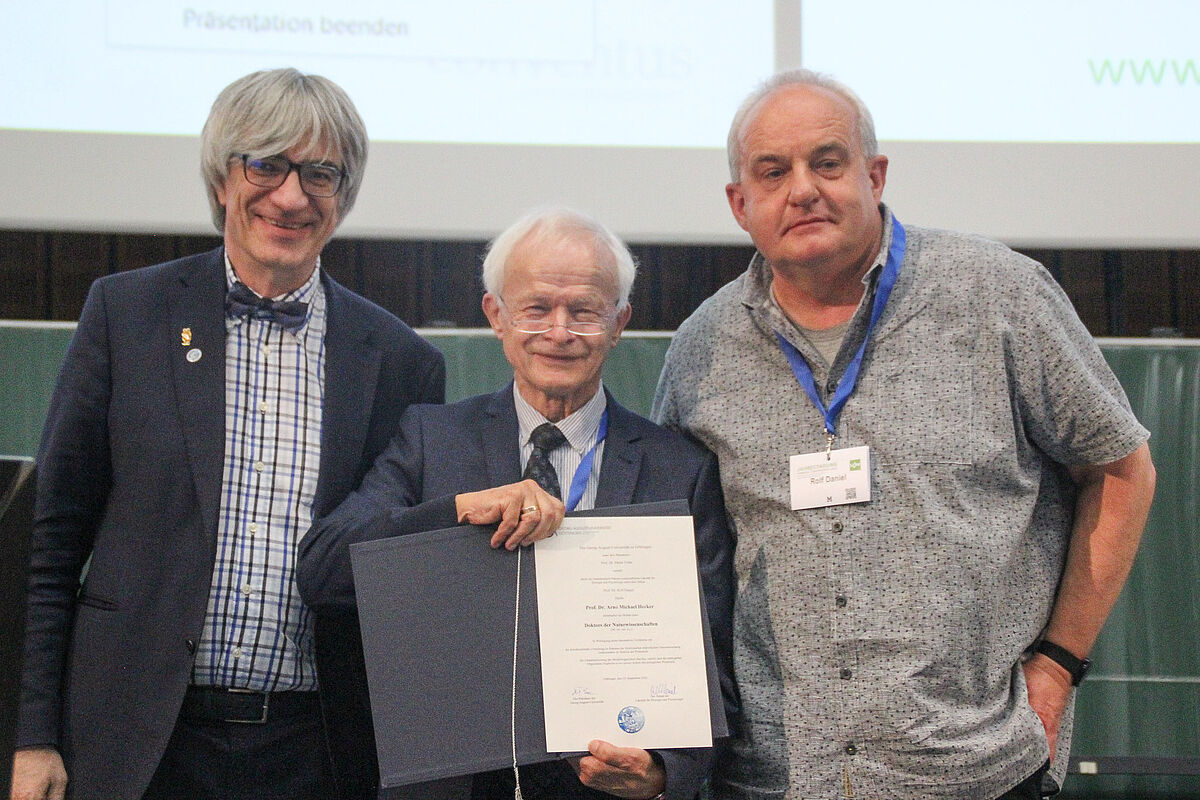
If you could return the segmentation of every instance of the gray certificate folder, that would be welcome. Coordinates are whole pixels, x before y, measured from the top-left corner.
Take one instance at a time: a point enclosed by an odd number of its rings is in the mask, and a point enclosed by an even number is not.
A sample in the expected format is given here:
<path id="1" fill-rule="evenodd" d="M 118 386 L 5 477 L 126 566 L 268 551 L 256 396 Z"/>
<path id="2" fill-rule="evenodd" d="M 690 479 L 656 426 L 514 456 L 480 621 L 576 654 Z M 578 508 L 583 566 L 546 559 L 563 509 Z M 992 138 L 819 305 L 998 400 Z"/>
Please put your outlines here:
<path id="1" fill-rule="evenodd" d="M 383 788 L 387 788 L 512 766 L 515 734 L 516 763 L 523 765 L 559 758 L 560 754 L 546 752 L 538 635 L 535 560 L 527 547 L 520 556 L 520 603 L 517 615 L 518 553 L 489 547 L 491 528 L 467 526 L 353 544 L 350 548 Z M 704 607 L 701 601 L 713 737 L 727 736 L 723 702 Z M 578 516 L 685 516 L 690 513 L 685 500 L 581 511 Z M 515 725 L 512 718 L 514 622 L 518 623 Z"/>

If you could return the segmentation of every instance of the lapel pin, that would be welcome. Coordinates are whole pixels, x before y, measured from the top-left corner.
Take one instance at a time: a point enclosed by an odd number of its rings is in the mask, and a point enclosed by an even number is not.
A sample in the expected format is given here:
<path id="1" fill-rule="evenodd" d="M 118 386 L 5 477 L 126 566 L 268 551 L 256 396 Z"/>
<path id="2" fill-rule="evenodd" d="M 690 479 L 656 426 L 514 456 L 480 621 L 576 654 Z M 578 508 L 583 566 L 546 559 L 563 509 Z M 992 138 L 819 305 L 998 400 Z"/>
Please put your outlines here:
<path id="1" fill-rule="evenodd" d="M 192 339 L 192 332 L 190 327 L 185 327 L 181 329 L 181 346 L 190 346 Z"/>
<path id="2" fill-rule="evenodd" d="M 200 360 L 202 356 L 202 351 L 198 348 L 193 348 L 187 352 L 186 357 L 187 361 L 194 363 Z"/>

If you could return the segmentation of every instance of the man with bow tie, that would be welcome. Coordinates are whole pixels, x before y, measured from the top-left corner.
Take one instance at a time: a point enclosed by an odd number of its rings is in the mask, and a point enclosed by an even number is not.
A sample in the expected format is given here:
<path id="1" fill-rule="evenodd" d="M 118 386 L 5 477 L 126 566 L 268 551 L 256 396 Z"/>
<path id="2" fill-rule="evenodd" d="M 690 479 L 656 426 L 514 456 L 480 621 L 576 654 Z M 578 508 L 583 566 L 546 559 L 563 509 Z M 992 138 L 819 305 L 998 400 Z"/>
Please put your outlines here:
<path id="1" fill-rule="evenodd" d="M 735 706 L 731 659 L 732 545 L 714 456 L 680 434 L 666 430 L 622 407 L 602 386 L 602 367 L 631 317 L 630 295 L 636 264 L 624 244 L 598 222 L 569 210 L 549 209 L 528 214 L 494 239 L 483 264 L 483 309 L 513 369 L 513 382 L 499 391 L 444 406 L 415 406 L 406 411 L 399 433 L 361 485 L 335 512 L 317 521 L 302 543 L 298 580 L 303 597 L 318 614 L 353 607 L 355 599 L 348 552 L 351 543 L 470 523 L 495 527 L 489 544 L 514 549 L 552 534 L 568 511 L 677 499 L 688 500 L 695 527 L 697 561 L 728 712 Z M 711 749 L 646 751 L 596 740 L 585 757 L 520 767 L 521 796 L 529 800 L 695 797 L 709 771 Z M 512 769 L 474 776 L 472 800 L 499 800 L 515 796 Z"/>
<path id="2" fill-rule="evenodd" d="M 38 486 L 13 798 L 83 798 L 328 798 L 350 793 L 330 760 L 331 742 L 322 720 L 312 617 L 299 599 L 294 578 L 298 541 L 313 519 L 333 509 L 358 483 L 396 430 L 401 411 L 412 402 L 442 402 L 445 372 L 441 355 L 399 320 L 334 282 L 320 268 L 320 252 L 354 203 L 365 168 L 368 135 L 346 93 L 325 78 L 282 69 L 251 74 L 232 83 L 218 97 L 202 132 L 202 172 L 223 246 L 209 253 L 101 278 L 92 286 L 53 397 L 38 457 Z"/>

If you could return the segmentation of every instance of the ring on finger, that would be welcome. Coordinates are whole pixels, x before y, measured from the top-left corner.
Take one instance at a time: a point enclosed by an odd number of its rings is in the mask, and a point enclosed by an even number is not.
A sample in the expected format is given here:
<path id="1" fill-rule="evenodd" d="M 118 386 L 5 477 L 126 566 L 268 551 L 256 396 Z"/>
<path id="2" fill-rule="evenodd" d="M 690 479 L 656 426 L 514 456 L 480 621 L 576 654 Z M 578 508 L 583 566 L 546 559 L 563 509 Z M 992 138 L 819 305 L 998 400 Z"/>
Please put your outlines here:
<path id="1" fill-rule="evenodd" d="M 521 508 L 521 515 L 531 514 L 540 510 L 537 505 L 532 505 Z"/>

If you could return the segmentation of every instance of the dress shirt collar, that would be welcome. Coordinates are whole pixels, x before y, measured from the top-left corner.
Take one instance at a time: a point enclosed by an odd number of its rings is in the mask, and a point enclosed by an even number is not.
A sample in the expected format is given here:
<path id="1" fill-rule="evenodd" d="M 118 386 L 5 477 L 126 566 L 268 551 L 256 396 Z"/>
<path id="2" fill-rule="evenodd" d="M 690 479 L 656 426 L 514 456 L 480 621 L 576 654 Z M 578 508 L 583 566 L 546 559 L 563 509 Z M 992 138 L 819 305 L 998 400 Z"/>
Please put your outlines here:
<path id="1" fill-rule="evenodd" d="M 773 317 L 777 315 L 786 319 L 785 315 L 776 302 L 772 291 L 773 275 L 770 265 L 760 253 L 756 252 L 751 261 L 743 301 L 747 306 L 765 311 Z M 886 204 L 880 204 L 879 209 L 883 224 L 883 232 L 881 244 L 874 261 L 861 280 L 868 290 L 864 294 L 864 298 L 872 295 L 870 289 L 886 262 L 891 244 L 893 229 L 893 217 Z"/>
<path id="2" fill-rule="evenodd" d="M 593 397 L 580 408 L 555 424 L 562 432 L 571 448 L 582 455 L 595 443 L 601 418 L 606 407 L 607 401 L 602 385 Z M 539 425 L 549 421 L 523 398 L 514 383 L 512 388 L 519 427 L 519 442 L 522 447 L 528 446 L 531 433 Z"/>

